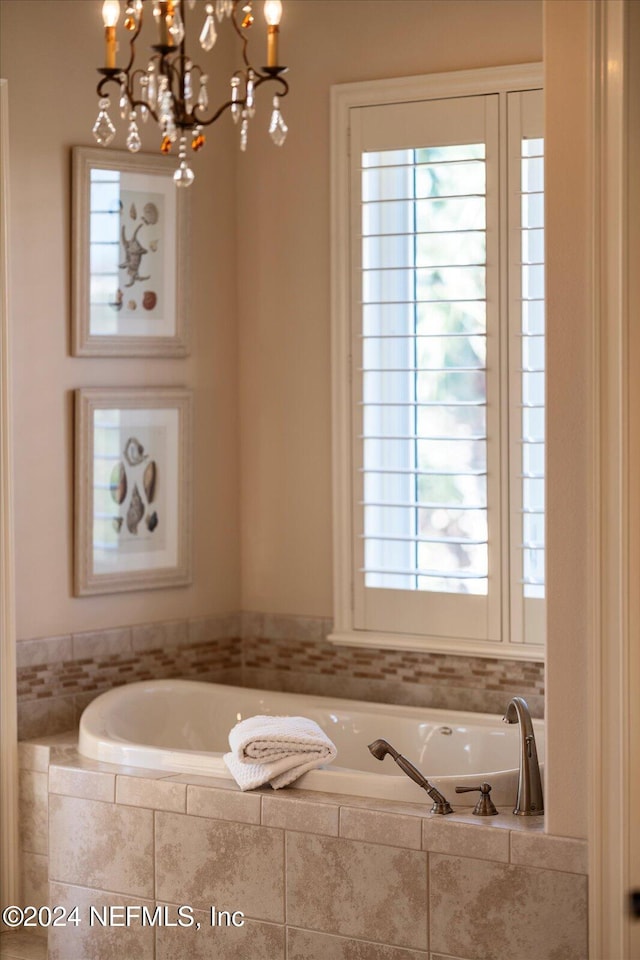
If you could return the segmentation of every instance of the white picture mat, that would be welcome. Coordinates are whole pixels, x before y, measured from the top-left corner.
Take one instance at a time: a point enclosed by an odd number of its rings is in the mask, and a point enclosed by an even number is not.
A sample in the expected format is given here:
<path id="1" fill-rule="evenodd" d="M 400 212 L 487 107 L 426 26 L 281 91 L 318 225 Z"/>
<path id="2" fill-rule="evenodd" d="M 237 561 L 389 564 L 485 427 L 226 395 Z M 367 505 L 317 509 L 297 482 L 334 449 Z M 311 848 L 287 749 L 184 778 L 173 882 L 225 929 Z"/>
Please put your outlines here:
<path id="1" fill-rule="evenodd" d="M 179 441 L 179 411 L 175 409 L 109 409 L 99 408 L 93 411 L 93 537 L 92 568 L 95 575 L 159 569 L 176 566 L 178 561 L 179 469 L 180 450 Z M 111 527 L 112 536 L 107 539 L 104 535 L 105 524 L 96 524 L 103 510 L 97 510 L 98 501 L 103 500 L 104 485 L 111 471 L 105 463 L 123 462 L 128 475 L 128 494 L 123 505 L 125 509 L 130 500 L 133 486 L 140 484 L 143 468 L 150 457 L 157 461 L 158 477 L 158 498 L 150 505 L 145 504 L 145 515 L 152 510 L 160 514 L 159 526 L 151 533 L 142 521 L 135 536 L 128 530 L 125 512 L 120 535 Z M 150 445 L 146 461 L 132 466 L 121 455 L 127 442 L 134 439 L 139 441 L 146 452 L 147 444 L 155 439 L 159 449 L 155 450 Z M 105 428 L 112 433 L 109 456 L 118 448 L 114 459 L 105 458 L 104 441 Z M 118 516 L 118 505 L 112 501 L 114 516 Z M 96 538 L 96 528 L 101 527 L 101 535 Z M 112 442 L 116 436 L 119 442 Z"/>

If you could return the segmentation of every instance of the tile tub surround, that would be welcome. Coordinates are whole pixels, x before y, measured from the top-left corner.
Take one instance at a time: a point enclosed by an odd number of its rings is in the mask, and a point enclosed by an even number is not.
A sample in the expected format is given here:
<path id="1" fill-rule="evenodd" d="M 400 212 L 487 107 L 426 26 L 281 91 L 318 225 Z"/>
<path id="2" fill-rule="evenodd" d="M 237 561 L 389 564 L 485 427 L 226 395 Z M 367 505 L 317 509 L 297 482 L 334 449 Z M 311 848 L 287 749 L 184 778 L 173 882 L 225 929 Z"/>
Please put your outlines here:
<path id="1" fill-rule="evenodd" d="M 545 836 L 542 822 L 504 814 L 480 822 L 468 812 L 444 818 L 430 816 L 424 806 L 287 789 L 276 793 L 267 788 L 242 794 L 233 782 L 213 778 L 163 774 L 99 763 L 68 754 L 52 758 L 49 773 L 49 852 L 52 902 L 79 906 L 88 917 L 89 905 L 160 905 L 174 911 L 178 904 L 191 904 L 202 929 L 146 928 L 98 930 L 59 928 L 49 931 L 49 960 L 117 960 L 127 949 L 148 960 L 197 960 L 214 955 L 225 960 L 393 960 L 432 960 L 437 956 L 473 960 L 585 960 L 587 954 L 586 842 Z M 243 928 L 210 927 L 209 907 L 245 913 Z"/>
<path id="2" fill-rule="evenodd" d="M 123 683 L 152 678 L 184 677 L 279 690 L 400 704 L 500 714 L 515 693 L 526 697 L 533 716 L 542 717 L 544 705 L 544 666 L 538 663 L 359 648 L 336 647 L 325 639 L 333 626 L 330 619 L 245 613 L 120 627 L 101 631 L 20 641 L 17 645 L 19 735 L 22 740 L 74 728 L 85 705 L 101 692 Z"/>

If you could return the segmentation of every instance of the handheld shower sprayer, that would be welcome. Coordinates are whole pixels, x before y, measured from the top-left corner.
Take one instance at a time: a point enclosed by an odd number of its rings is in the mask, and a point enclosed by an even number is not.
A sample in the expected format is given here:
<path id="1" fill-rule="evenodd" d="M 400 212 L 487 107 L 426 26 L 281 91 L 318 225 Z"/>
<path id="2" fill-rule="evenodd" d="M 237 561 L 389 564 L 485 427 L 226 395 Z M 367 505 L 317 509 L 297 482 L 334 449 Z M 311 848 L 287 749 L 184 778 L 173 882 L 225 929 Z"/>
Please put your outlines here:
<path id="1" fill-rule="evenodd" d="M 398 752 L 393 746 L 383 739 L 377 739 L 368 745 L 368 749 L 375 758 L 382 761 L 388 753 L 407 776 L 427 792 L 434 802 L 430 813 L 445 815 L 453 813 L 452 807 L 446 799 L 421 773 L 412 763 Z"/>

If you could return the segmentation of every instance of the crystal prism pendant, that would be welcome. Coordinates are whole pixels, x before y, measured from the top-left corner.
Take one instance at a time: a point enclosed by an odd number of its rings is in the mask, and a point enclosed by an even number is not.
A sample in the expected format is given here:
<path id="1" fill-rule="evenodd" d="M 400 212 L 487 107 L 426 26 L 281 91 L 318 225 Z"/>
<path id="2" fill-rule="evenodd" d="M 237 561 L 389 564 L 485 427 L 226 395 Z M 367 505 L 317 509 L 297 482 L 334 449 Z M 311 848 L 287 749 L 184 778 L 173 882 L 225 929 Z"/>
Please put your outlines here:
<path id="1" fill-rule="evenodd" d="M 250 118 L 255 115 L 255 104 L 254 91 L 255 87 L 253 70 L 249 68 L 246 86 L 246 90 L 245 105 L 247 113 Z"/>
<path id="2" fill-rule="evenodd" d="M 137 153 L 141 148 L 142 145 L 136 120 L 136 112 L 132 111 L 129 116 L 129 125 L 126 143 L 128 150 L 133 153 Z"/>
<path id="3" fill-rule="evenodd" d="M 206 74 L 202 74 L 200 78 L 200 86 L 197 103 L 198 108 L 202 111 L 206 111 L 209 103 L 207 87 L 208 77 Z"/>
<path id="4" fill-rule="evenodd" d="M 129 100 L 128 98 L 126 84 L 122 82 L 120 89 L 119 109 L 122 119 L 126 118 L 129 111 Z"/>
<path id="5" fill-rule="evenodd" d="M 148 67 L 148 95 L 147 99 L 149 104 L 152 109 L 155 108 L 157 100 L 157 85 L 155 67 L 153 63 L 150 63 Z"/>
<path id="6" fill-rule="evenodd" d="M 227 18 L 231 17 L 233 12 L 234 6 L 233 0 L 224 0 L 225 4 L 225 11 Z"/>
<path id="7" fill-rule="evenodd" d="M 235 76 L 231 78 L 231 99 L 232 101 L 231 112 L 234 123 L 237 123 L 240 118 L 241 112 L 240 102 L 238 102 L 239 94 L 239 87 L 240 81 L 239 77 Z"/>
<path id="8" fill-rule="evenodd" d="M 183 90 L 183 96 L 185 108 L 187 113 L 191 113 L 193 106 L 193 88 L 191 72 L 191 64 L 189 63 L 184 73 Z"/>
<path id="9" fill-rule="evenodd" d="M 242 114 L 242 121 L 240 135 L 240 148 L 242 152 L 245 152 L 247 148 L 248 136 L 248 118 L 247 111 L 243 109 Z"/>
<path id="10" fill-rule="evenodd" d="M 283 118 L 279 108 L 279 98 L 276 94 L 273 99 L 273 111 L 271 117 L 269 129 L 269 133 L 273 142 L 277 146 L 282 146 L 287 138 L 288 128 Z"/>
<path id="11" fill-rule="evenodd" d="M 207 4 L 205 9 L 207 14 L 199 39 L 201 47 L 207 52 L 212 49 L 217 39 L 217 33 L 213 13 L 213 8 L 211 4 Z"/>
<path id="12" fill-rule="evenodd" d="M 225 0 L 216 0 L 215 5 L 215 13 L 217 18 L 220 23 L 225 15 L 226 11 L 226 5 Z"/>
<path id="13" fill-rule="evenodd" d="M 107 112 L 110 106 L 110 102 L 109 98 L 102 98 L 99 102 L 100 109 L 94 125 L 92 129 L 93 135 L 97 143 L 102 146 L 108 146 L 112 141 L 115 135 L 116 130 Z"/>

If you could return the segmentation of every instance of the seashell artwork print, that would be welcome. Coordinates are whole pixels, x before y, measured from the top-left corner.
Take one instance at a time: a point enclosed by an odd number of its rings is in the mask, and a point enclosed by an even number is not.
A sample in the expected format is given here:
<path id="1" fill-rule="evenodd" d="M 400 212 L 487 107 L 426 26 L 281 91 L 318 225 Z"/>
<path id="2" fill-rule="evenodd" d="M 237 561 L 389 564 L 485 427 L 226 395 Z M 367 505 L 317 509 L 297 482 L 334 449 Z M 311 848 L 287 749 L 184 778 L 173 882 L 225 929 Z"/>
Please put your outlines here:
<path id="1" fill-rule="evenodd" d="M 149 225 L 154 225 L 158 222 L 159 214 L 157 206 L 153 202 L 149 202 L 144 205 L 142 218 L 145 223 Z"/>
<path id="2" fill-rule="evenodd" d="M 110 480 L 110 492 L 113 500 L 119 505 L 123 503 L 126 497 L 128 488 L 125 468 L 123 462 L 118 462 L 112 469 Z"/>
<path id="3" fill-rule="evenodd" d="M 144 292 L 142 301 L 144 309 L 149 310 L 153 310 L 156 305 L 157 301 L 157 296 L 155 292 L 150 290 Z"/>
<path id="4" fill-rule="evenodd" d="M 137 218 L 137 210 L 135 204 L 136 203 L 132 203 L 130 207 L 129 215 L 132 220 L 136 220 Z"/>
<path id="5" fill-rule="evenodd" d="M 144 452 L 144 447 L 136 437 L 130 437 L 127 441 L 124 448 L 124 456 L 130 466 L 136 466 L 149 457 Z"/>
<path id="6" fill-rule="evenodd" d="M 154 501 L 155 497 L 157 477 L 157 466 L 155 461 L 151 460 L 145 468 L 143 478 L 143 485 L 148 504 L 150 504 Z"/>
<path id="7" fill-rule="evenodd" d="M 143 517 L 145 512 L 145 508 L 140 495 L 137 485 L 134 486 L 130 502 L 126 517 L 127 528 L 131 534 L 137 534 L 138 530 L 138 526 Z"/>
<path id="8" fill-rule="evenodd" d="M 154 511 L 151 515 L 146 518 L 145 522 L 149 532 L 153 532 L 158 525 L 159 520 L 156 512 Z"/>

